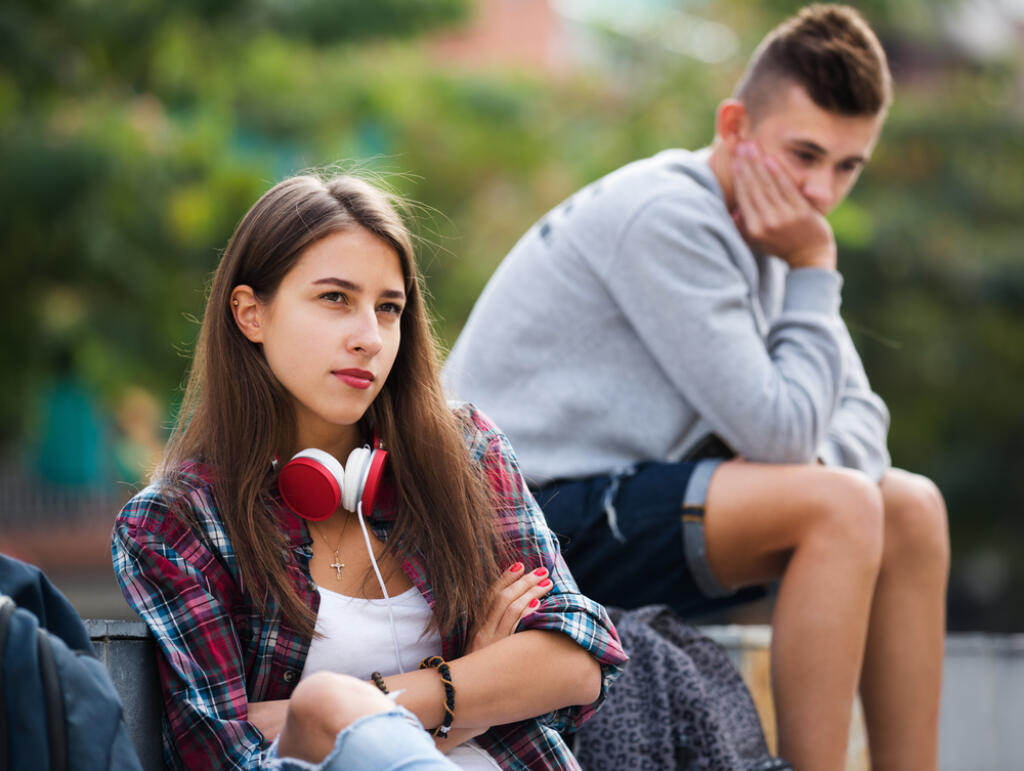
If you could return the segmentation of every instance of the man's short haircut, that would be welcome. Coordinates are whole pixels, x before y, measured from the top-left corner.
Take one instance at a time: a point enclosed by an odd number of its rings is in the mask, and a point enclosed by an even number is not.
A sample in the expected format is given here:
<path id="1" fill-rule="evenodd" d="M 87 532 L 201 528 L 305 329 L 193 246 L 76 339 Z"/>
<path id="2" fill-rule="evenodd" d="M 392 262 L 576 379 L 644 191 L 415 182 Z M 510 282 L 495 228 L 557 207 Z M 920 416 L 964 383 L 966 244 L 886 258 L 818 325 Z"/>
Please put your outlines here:
<path id="1" fill-rule="evenodd" d="M 849 6 L 814 3 L 783 22 L 768 34 L 755 51 L 734 93 L 755 120 L 767 113 L 787 82 L 802 86 L 815 104 L 828 111 L 846 116 L 874 116 L 886 111 L 891 100 L 891 79 L 885 54 L 877 38 L 859 12 Z"/>

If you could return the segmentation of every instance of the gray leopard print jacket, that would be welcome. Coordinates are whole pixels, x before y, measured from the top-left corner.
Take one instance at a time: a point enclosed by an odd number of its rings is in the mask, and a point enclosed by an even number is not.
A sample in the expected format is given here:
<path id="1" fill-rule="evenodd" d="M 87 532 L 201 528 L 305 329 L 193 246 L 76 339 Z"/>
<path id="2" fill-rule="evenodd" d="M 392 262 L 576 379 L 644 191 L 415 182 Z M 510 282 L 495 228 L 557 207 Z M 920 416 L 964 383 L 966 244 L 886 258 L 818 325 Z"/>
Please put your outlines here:
<path id="1" fill-rule="evenodd" d="M 584 771 L 623 771 L 627 769 L 666 771 L 670 769 L 702 771 L 781 771 L 792 768 L 787 763 L 770 755 L 756 709 L 747 689 L 724 648 L 691 626 L 685 624 L 666 606 L 658 605 L 632 610 L 608 609 L 630 659 L 625 672 L 611 688 L 603 708 L 580 729 L 574 741 L 575 753 Z"/>

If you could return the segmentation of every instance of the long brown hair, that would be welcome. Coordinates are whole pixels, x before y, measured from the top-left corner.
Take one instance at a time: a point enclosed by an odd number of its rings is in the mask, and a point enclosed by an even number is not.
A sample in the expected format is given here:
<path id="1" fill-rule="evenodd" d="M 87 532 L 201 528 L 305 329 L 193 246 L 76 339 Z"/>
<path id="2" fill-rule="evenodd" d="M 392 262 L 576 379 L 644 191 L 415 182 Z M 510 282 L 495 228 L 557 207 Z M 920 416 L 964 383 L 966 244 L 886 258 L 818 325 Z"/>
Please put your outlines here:
<path id="1" fill-rule="evenodd" d="M 274 479 L 269 459 L 296 451 L 296 426 L 291 399 L 266 362 L 260 347 L 246 339 L 237 327 L 229 304 L 233 287 L 247 283 L 261 300 L 268 302 L 306 248 L 327 235 L 356 227 L 363 227 L 393 248 L 401 261 L 407 298 L 401 318 L 401 343 L 389 378 L 362 420 L 369 423 L 387 448 L 396 492 L 396 516 L 388 547 L 397 556 L 419 552 L 429 569 L 435 602 L 432 624 L 446 634 L 461 622 L 471 629 L 486 608 L 486 595 L 497 574 L 502 547 L 495 534 L 493 508 L 481 472 L 470 462 L 459 426 L 446 403 L 439 377 L 439 357 L 426 312 L 411 240 L 390 195 L 352 175 L 321 179 L 307 174 L 284 180 L 265 193 L 245 215 L 230 240 L 214 276 L 183 403 L 158 476 L 174 489 L 176 472 L 188 459 L 200 459 L 214 470 L 213 491 L 238 562 L 244 586 L 264 613 L 272 596 L 293 628 L 312 635 L 316 616 L 292 588 L 280 558 L 286 540 L 267 501 Z M 187 519 L 187 506 L 176 506 L 172 507 Z"/>

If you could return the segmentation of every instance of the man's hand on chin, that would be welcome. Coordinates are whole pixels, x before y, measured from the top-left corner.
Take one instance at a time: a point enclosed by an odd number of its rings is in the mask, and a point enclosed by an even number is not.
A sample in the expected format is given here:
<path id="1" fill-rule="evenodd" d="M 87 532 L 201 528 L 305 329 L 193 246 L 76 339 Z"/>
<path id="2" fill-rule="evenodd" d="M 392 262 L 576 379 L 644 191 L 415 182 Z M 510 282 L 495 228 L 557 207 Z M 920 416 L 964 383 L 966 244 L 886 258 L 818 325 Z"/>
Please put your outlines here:
<path id="1" fill-rule="evenodd" d="M 755 143 L 745 142 L 738 145 L 732 157 L 736 207 L 731 213 L 742 236 L 751 247 L 761 252 L 777 256 L 794 269 L 812 267 L 835 270 L 837 265 L 836 247 L 833 232 L 825 217 L 807 201 L 775 159 L 762 153 Z"/>

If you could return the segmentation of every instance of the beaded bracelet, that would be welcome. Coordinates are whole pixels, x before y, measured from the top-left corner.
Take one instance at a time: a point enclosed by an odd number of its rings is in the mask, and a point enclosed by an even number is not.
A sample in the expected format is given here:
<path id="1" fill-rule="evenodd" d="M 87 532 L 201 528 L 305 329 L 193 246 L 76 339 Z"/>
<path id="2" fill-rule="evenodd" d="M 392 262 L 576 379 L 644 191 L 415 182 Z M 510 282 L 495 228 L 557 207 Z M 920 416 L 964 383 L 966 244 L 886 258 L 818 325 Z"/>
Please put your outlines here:
<path id="1" fill-rule="evenodd" d="M 445 693 L 444 716 L 442 723 L 431 733 L 434 737 L 447 738 L 454 718 L 455 690 L 449 667 L 442 657 L 437 655 L 424 658 L 420 663 L 419 669 L 436 668 L 439 672 Z"/>
<path id="2" fill-rule="evenodd" d="M 386 685 L 380 672 L 376 671 L 371 674 L 371 678 L 376 686 L 382 693 L 386 694 L 390 693 Z"/>

